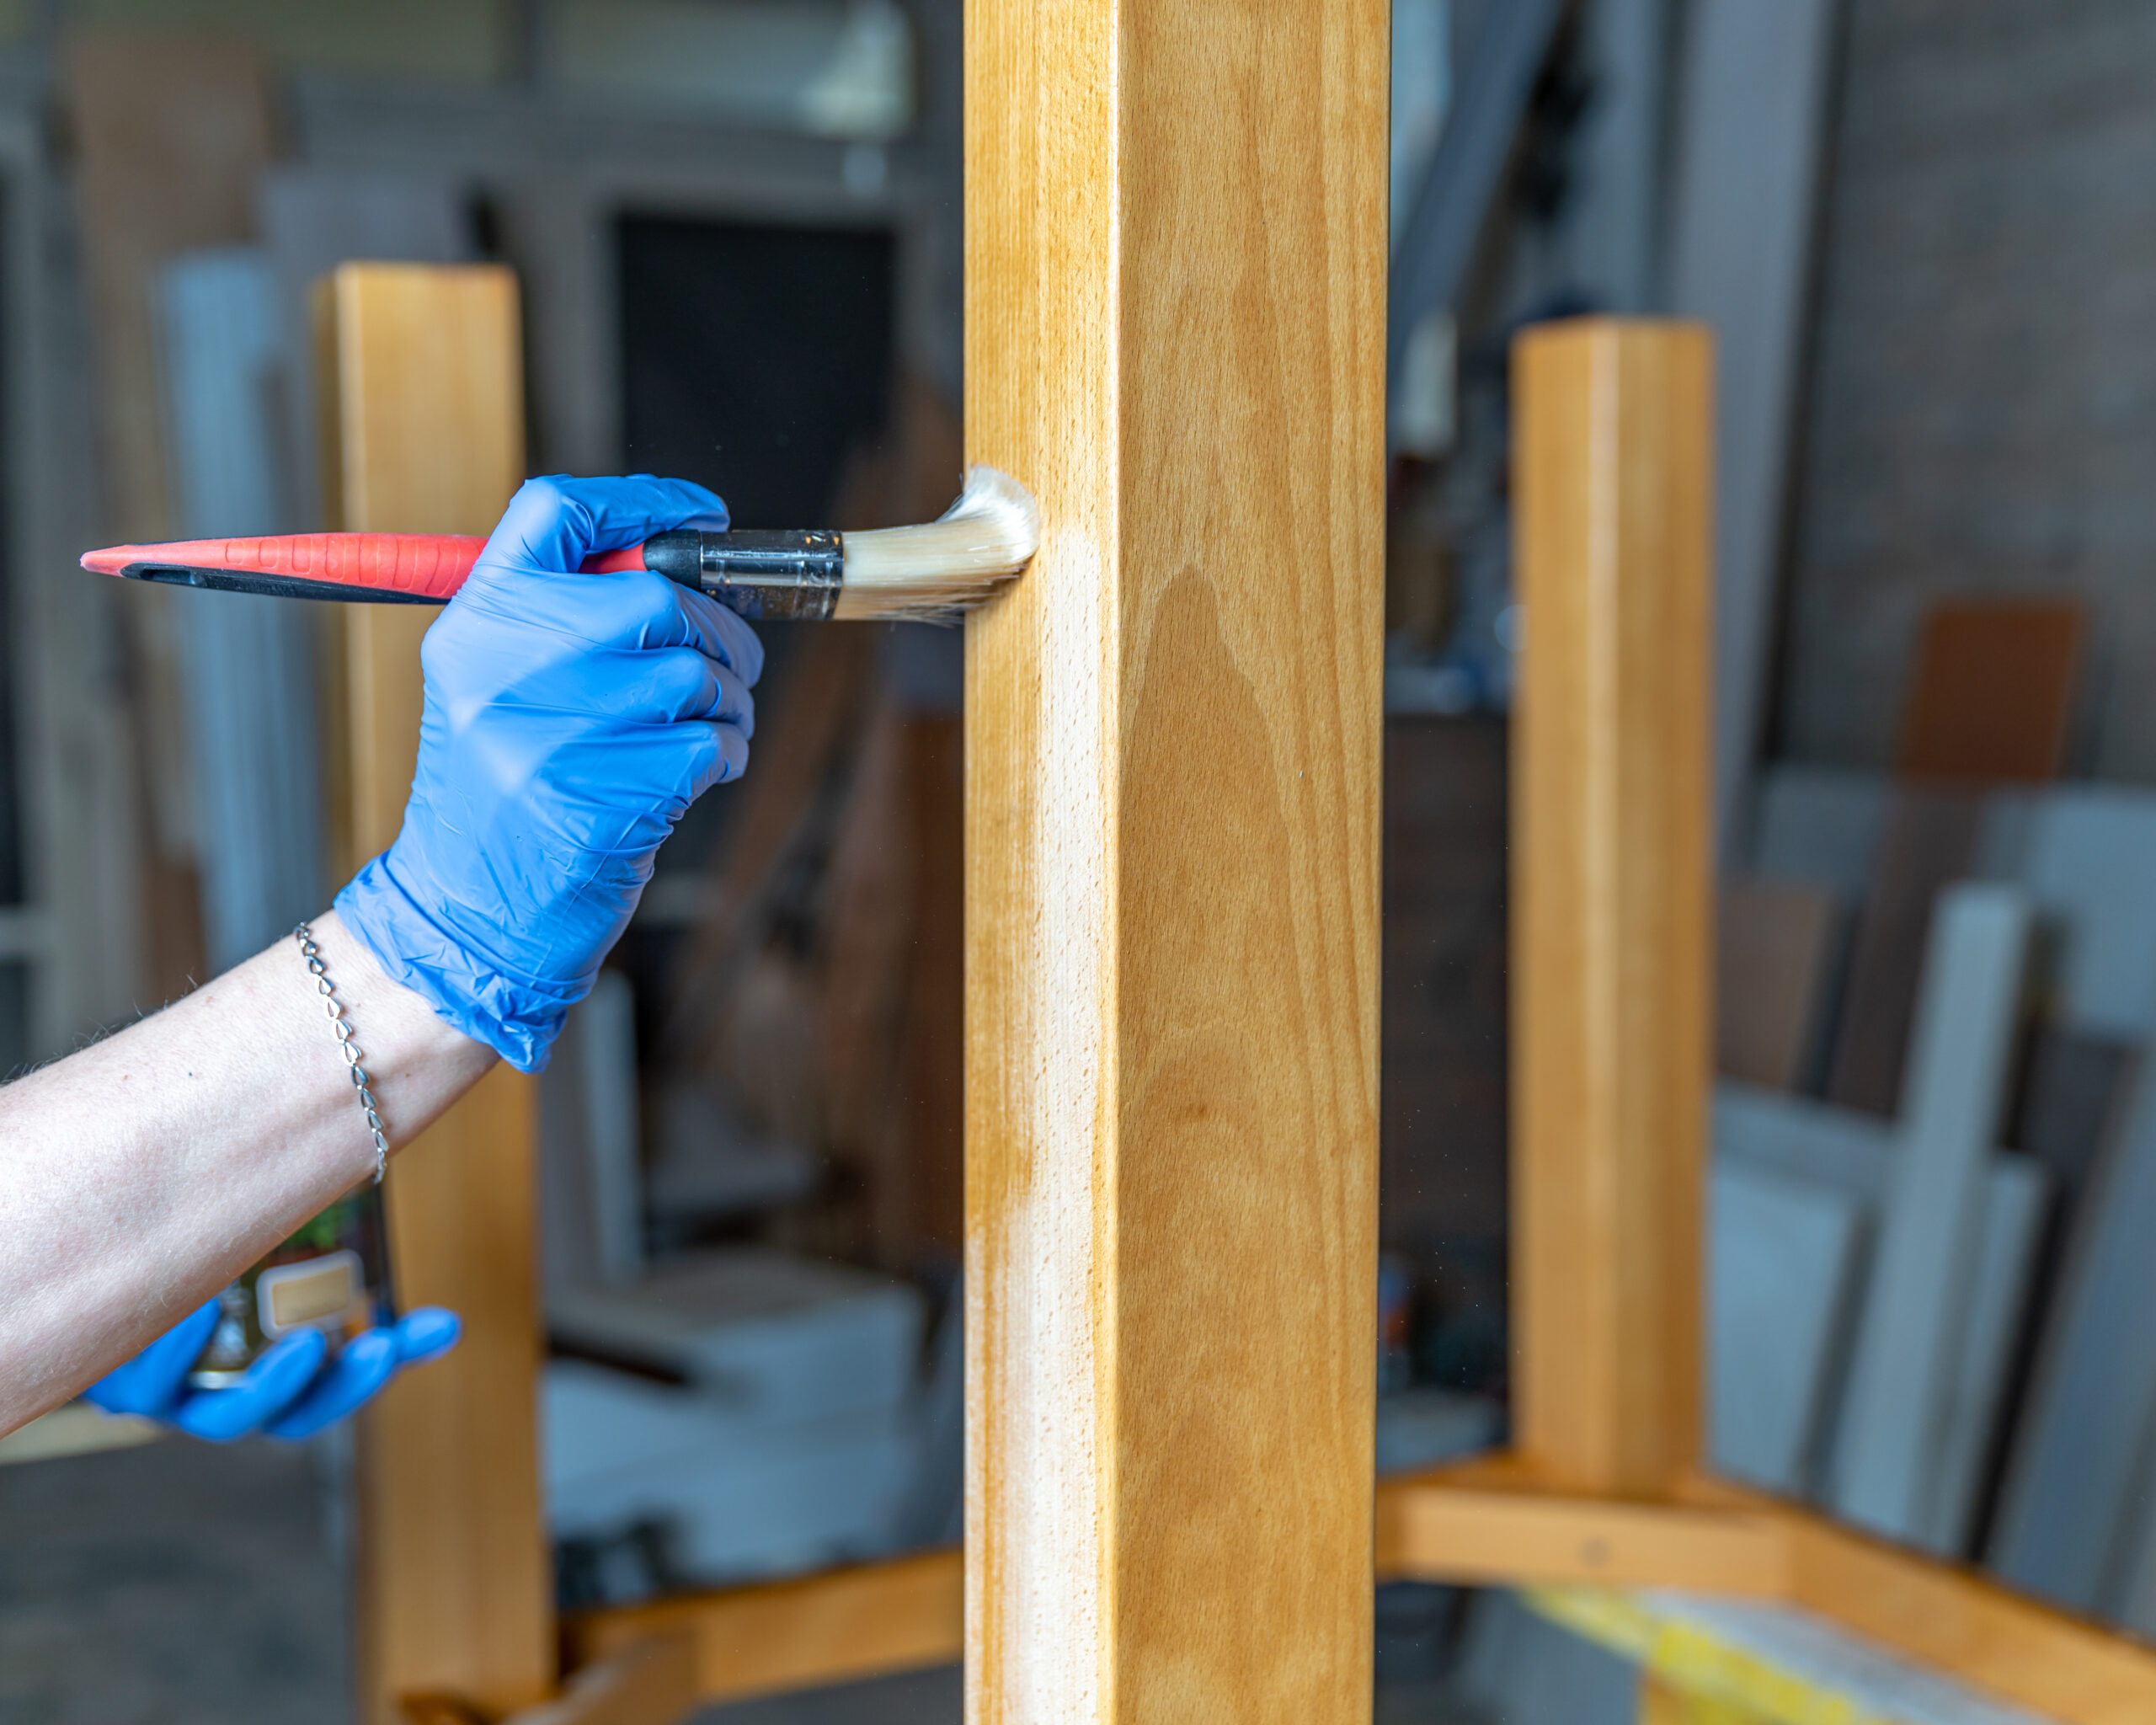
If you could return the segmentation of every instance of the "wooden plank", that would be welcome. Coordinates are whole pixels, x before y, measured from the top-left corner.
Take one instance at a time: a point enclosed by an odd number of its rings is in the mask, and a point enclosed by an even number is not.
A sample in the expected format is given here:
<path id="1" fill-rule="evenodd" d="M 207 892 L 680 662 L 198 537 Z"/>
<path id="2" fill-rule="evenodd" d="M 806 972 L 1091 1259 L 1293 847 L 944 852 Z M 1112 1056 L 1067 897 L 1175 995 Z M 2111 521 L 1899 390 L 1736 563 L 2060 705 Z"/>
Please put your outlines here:
<path id="1" fill-rule="evenodd" d="M 2031 1602 L 1971 1570 L 1901 1550 L 1743 1487 L 1698 1476 L 1684 1480 L 1672 1503 L 1616 1503 L 1549 1493 L 1519 1458 L 1497 1455 L 1417 1477 L 1380 1482 L 1376 1496 L 1380 1576 L 1506 1586 L 1646 1587 L 1789 1603 L 1951 1678 L 2070 1725 L 2123 1725 L 2156 1716 L 2156 1653 Z M 579 1669 L 665 1633 L 694 1637 L 699 1697 L 716 1701 L 942 1664 L 958 1656 L 962 1644 L 962 1555 L 949 1550 L 778 1583 L 579 1613 L 563 1624 L 568 1665 Z"/>
<path id="2" fill-rule="evenodd" d="M 1958 1352 L 1935 1427 L 1937 1434 L 1916 1531 L 1917 1541 L 1926 1550 L 1950 1557 L 1972 1557 L 1987 1463 L 1992 1459 L 2045 1217 L 2050 1188 L 2042 1166 L 2028 1156 L 2001 1154 L 1989 1157 L 1981 1205 L 1980 1232 Z"/>
<path id="3" fill-rule="evenodd" d="M 1745 1480 L 1793 1495 L 1801 1493 L 1810 1479 L 1855 1286 L 1866 1206 L 1845 1191 L 1730 1157 L 1720 1158 L 1711 1174 L 1709 1287 L 1710 1453 L 1715 1466 Z"/>
<path id="4" fill-rule="evenodd" d="M 1710 342 L 1694 327 L 1589 319 L 1534 329 L 1515 349 L 1517 577 L 1528 628 L 1514 737 L 1513 1116 L 1514 1416 L 1522 1450 L 1566 1483 L 1626 1496 L 1656 1493 L 1694 1462 L 1700 1440 L 1700 1249 L 1708 1058 L 1707 570 Z"/>
<path id="5" fill-rule="evenodd" d="M 1903 787 L 1895 791 L 1871 878 L 1860 914 L 1837 1029 L 1827 1095 L 1838 1104 L 1885 1116 L 1896 1113 L 1935 904 L 1942 888 L 1973 873 L 1983 802 L 1976 792 Z"/>
<path id="6" fill-rule="evenodd" d="M 1985 805 L 1979 852 L 1979 869 L 1985 878 L 2013 881 L 2030 892 L 2041 914 L 2057 923 L 2061 947 L 2056 960 L 2058 1015 L 2070 1028 L 2138 1043 L 2156 1035 L 2156 909 L 2147 884 L 2156 873 L 2156 794 L 2133 786 L 2070 784 L 2036 792 L 1995 795 Z"/>
<path id="7" fill-rule="evenodd" d="M 2039 1231 L 2052 1178 L 2034 1158 L 1995 1151 L 1983 1159 L 1981 1231 L 1970 1299 L 1950 1386 L 1919 1535 L 1931 1550 L 1961 1554 L 1981 1505 L 1983 1465 L 1991 1455 L 2002 1408 L 2015 1406 L 2010 1384 L 2036 1275 Z M 1831 1106 L 1726 1083 L 1716 1087 L 1713 1113 L 1717 1157 L 1731 1166 L 1747 1166 L 1833 1188 L 1860 1208 L 1868 1235 L 1876 1231 L 1903 1140 L 1886 1122 Z M 1825 1406 L 1838 1404 L 1849 1362 L 1845 1344 L 1838 1348 L 1819 1391 Z M 1752 1472 L 1757 1483 L 1811 1496 L 1818 1481 L 1816 1461 L 1791 1482 Z M 1863 1284 L 1868 1252 L 1860 1250 L 1855 1279 Z"/>
<path id="8" fill-rule="evenodd" d="M 1812 1088 L 1824 1008 L 1835 974 L 1843 921 L 1842 908 L 1833 894 L 1817 887 L 1747 876 L 1725 877 L 1717 895 L 1716 1001 L 1716 1071 L 1720 1076 L 1786 1092 Z"/>
<path id="9" fill-rule="evenodd" d="M 74 161 L 71 179 L 79 216 L 87 319 L 97 393 L 101 537 L 141 543 L 175 537 L 164 402 L 161 399 L 153 283 L 157 267 L 181 250 L 248 239 L 253 184 L 274 152 L 271 103 L 261 55 L 238 40 L 70 31 L 56 66 Z M 126 891 L 144 906 L 131 991 L 136 1007 L 184 995 L 206 973 L 195 852 L 177 594 L 152 589 L 131 596 L 125 608 L 132 652 L 107 697 L 129 707 L 131 793 L 141 802 L 146 842 L 131 857 L 140 873 Z"/>
<path id="10" fill-rule="evenodd" d="M 963 1638 L 963 1561 L 958 1551 L 937 1551 L 892 1562 L 832 1571 L 797 1580 L 679 1596 L 641 1605 L 603 1609 L 567 1617 L 562 1626 L 567 1663 L 574 1669 L 608 1658 L 657 1635 L 683 1632 L 694 1639 L 697 1695 L 706 1703 L 839 1682 L 950 1662 L 961 1655 Z"/>
<path id="11" fill-rule="evenodd" d="M 274 154 L 274 122 L 261 54 L 237 40 L 115 32 L 69 33 L 59 68 L 73 147 L 108 478 L 104 489 L 115 531 L 136 542 L 169 537 L 172 522 L 165 420 L 159 399 L 152 279 L 160 264 L 182 250 L 251 239 L 255 184 Z"/>
<path id="12" fill-rule="evenodd" d="M 1966 1568 L 1924 1560 L 1823 1519 L 1790 1512 L 1784 1521 L 1791 1602 L 1828 1617 L 1866 1639 L 2065 1725 L 2137 1725 L 2156 1716 L 2156 1653 L 2041 1605 Z"/>
<path id="13" fill-rule="evenodd" d="M 404 1690 L 447 1690 L 498 1712 L 539 1701 L 552 1681 L 551 1583 L 539 1490 L 535 1434 L 538 1351 L 531 1081 L 501 1066 L 395 1159 L 386 1189 L 399 1298 L 446 1306 L 462 1314 L 465 1338 L 450 1357 L 393 1385 L 361 1421 L 357 1518 L 360 1717 L 366 1725 L 390 1725 Z M 329 297 L 338 490 L 344 529 L 485 533 L 522 476 L 519 337 L 515 278 L 500 268 L 350 264 L 337 270 Z M 415 606 L 354 607 L 346 632 L 355 863 L 388 844 L 399 826 L 417 755 L 421 688 L 418 644 L 435 613 Z"/>
<path id="14" fill-rule="evenodd" d="M 1935 604 L 1924 620 L 1897 745 L 1896 769 L 1907 778 L 1989 782 L 2047 782 L 2058 772 L 2073 709 L 2087 622 L 2087 608 L 2078 601 L 1959 601 Z"/>
<path id="15" fill-rule="evenodd" d="M 1962 1353 L 1963 1337 L 1983 1241 L 1987 1165 L 1999 1129 L 2020 1012 L 2030 916 L 2026 898 L 2012 887 L 1966 883 L 1943 894 L 1934 921 L 1894 1160 L 1829 1484 L 1838 1512 L 1884 1534 L 1913 1538 L 1922 1530 Z"/>
<path id="16" fill-rule="evenodd" d="M 1797 425 L 1816 195 L 1828 103 L 1837 7 L 1828 0 L 1790 0 L 1766 8 L 1742 0 L 1696 0 L 1684 11 L 1685 61 L 1677 102 L 1666 288 L 1669 308 L 1716 329 L 1722 378 L 1715 438 L 1713 798 L 1718 855 L 1731 858 L 1764 719 L 1779 577 L 1785 553 L 1791 440 Z"/>
<path id="17" fill-rule="evenodd" d="M 1715 1086 L 1711 1112 L 1716 1155 L 1762 1166 L 1790 1176 L 1835 1186 L 1874 1209 L 1884 1199 L 1896 1149 L 1891 1123 L 1833 1105 L 1725 1081 Z"/>
<path id="18" fill-rule="evenodd" d="M 177 590 L 168 597 L 186 668 L 184 686 L 202 916 L 210 975 L 227 969 L 286 937 L 296 923 L 320 910 L 327 879 L 316 676 L 318 606 Z M 186 253 L 165 265 L 156 279 L 165 399 L 172 444 L 172 524 L 176 537 L 199 538 L 287 531 L 298 526 L 284 471 L 286 428 L 276 411 L 287 366 L 268 255 L 251 246 Z"/>
<path id="19" fill-rule="evenodd" d="M 1926 1558 L 1740 1487 L 1697 1477 L 1681 1482 L 1675 1504 L 1618 1506 L 1537 1495 L 1532 1474 L 1501 1458 L 1414 1482 L 1398 1482 L 1380 1493 L 1380 1514 L 1404 1514 L 1420 1497 L 1436 1524 L 1449 1498 L 1505 1497 L 1524 1520 L 1530 1512 L 1577 1541 L 1612 1508 L 1629 1519 L 1622 1530 L 1654 1541 L 1654 1556 L 1624 1583 L 1785 1599 L 1904 1657 L 2067 1725 L 2122 1725 L 2156 1716 L 2156 1652 L 2029 1600 L 1970 1569 Z M 1507 1572 L 1488 1527 L 1474 1528 L 1475 1543 L 1430 1541 L 1402 1557 L 1396 1573 L 1431 1575 L 1477 1550 L 1491 1553 L 1490 1579 L 1536 1583 L 1526 1562 Z M 1761 1584 L 1729 1587 L 1699 1579 L 1701 1571 L 1736 1557 L 1730 1567 Z M 1522 1541 L 1523 1556 L 1538 1560 L 1561 1541 Z M 1593 1582 L 1577 1573 L 1546 1580 Z M 1748 1546 L 1727 1543 L 1738 1529 Z"/>
<path id="20" fill-rule="evenodd" d="M 1388 8 L 1380 0 L 1285 8 L 1118 8 L 1107 0 L 979 0 L 966 12 L 968 455 L 1014 473 L 1040 501 L 1043 546 L 1025 579 L 967 626 L 968 1712 L 974 1721 L 1216 1719 L 1315 1722 L 1366 1718 L 1370 1696 Z"/>
<path id="21" fill-rule="evenodd" d="M 1570 1582 L 1684 1588 L 1748 1597 L 1779 1598 L 1786 1586 L 1781 1535 L 1773 1520 L 1753 1514 L 1609 1501 L 1451 1482 L 1441 1474 L 1434 1478 L 1386 1481 L 1378 1489 L 1380 1573 L 1386 1578 L 1475 1585 L 1503 1585 Z"/>
<path id="22" fill-rule="evenodd" d="M 2156 1306 L 2156 1253 L 2148 1249 L 2156 1231 L 2156 1067 L 2143 1063 L 2117 1141 L 2103 1159 L 2081 1205 L 2080 1221 L 2068 1252 L 2008 1470 L 1988 1561 L 2007 1582 L 2069 1607 L 2092 1611 L 2109 1609 L 2130 1562 L 2140 1520 L 2132 1511 L 2142 1482 L 2148 1434 L 2156 1429 L 2156 1327 L 2147 1316 Z"/>

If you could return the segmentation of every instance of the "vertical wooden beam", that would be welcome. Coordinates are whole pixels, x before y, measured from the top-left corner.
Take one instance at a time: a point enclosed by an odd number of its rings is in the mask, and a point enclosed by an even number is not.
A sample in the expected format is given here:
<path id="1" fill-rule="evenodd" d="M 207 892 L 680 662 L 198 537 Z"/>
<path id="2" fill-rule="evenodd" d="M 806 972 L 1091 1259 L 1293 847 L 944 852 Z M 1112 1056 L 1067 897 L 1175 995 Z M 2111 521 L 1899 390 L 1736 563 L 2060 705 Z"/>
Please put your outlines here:
<path id="1" fill-rule="evenodd" d="M 363 1423 L 359 1472 L 358 1663 L 364 1725 L 402 1722 L 396 1697 L 415 1689 L 455 1692 L 496 1713 L 538 1701 L 550 1690 L 553 1670 L 551 1584 L 538 1483 L 536 1435 L 538 1345 L 531 1081 L 500 1067 L 394 1161 L 387 1188 L 395 1273 L 403 1303 L 446 1305 L 463 1315 L 465 1338 L 451 1355 L 393 1384 Z M 348 530 L 487 532 L 523 474 L 519 316 L 514 276 L 501 268 L 353 264 L 337 270 L 325 299 L 334 506 Z M 434 610 L 383 605 L 344 612 L 352 865 L 387 846 L 398 831 L 416 760 L 422 691 L 418 647 Z"/>
<path id="2" fill-rule="evenodd" d="M 1515 1329 L 1514 1418 L 1518 1447 L 1555 1481 L 1616 1496 L 1655 1496 L 1668 1491 L 1697 1458 L 1700 1402 L 1700 1191 L 1709 1071 L 1709 528 L 1711 398 L 1710 337 L 1698 327 L 1596 318 L 1545 327 L 1522 337 L 1514 358 L 1516 573 L 1525 635 L 1514 750 L 1513 1309 Z"/>
<path id="3" fill-rule="evenodd" d="M 969 1717 L 973 1721 L 1338 1722 L 1369 1717 L 1388 10 L 1383 0 L 1165 6 L 1103 0 L 970 0 L 966 29 L 969 453 L 1017 474 L 1040 499 L 1043 548 L 1011 595 L 969 626 L 967 713 Z"/>

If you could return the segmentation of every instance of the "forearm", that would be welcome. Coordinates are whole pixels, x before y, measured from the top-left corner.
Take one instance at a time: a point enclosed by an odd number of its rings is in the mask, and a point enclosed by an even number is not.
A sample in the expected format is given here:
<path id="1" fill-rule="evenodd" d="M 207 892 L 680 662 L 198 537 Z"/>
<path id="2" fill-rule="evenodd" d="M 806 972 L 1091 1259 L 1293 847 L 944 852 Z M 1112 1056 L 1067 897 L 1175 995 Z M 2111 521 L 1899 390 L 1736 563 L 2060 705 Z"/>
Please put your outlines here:
<path id="1" fill-rule="evenodd" d="M 288 939 L 130 1028 L 0 1090 L 0 1433 L 59 1403 L 152 1340 L 296 1228 L 372 1172 L 373 1144 L 319 996 L 295 943 Z M 418 996 L 391 980 L 332 913 L 315 921 L 316 939 L 355 1031 L 392 1148 L 409 1140 L 493 1065 L 494 1051 L 446 1025 Z"/>

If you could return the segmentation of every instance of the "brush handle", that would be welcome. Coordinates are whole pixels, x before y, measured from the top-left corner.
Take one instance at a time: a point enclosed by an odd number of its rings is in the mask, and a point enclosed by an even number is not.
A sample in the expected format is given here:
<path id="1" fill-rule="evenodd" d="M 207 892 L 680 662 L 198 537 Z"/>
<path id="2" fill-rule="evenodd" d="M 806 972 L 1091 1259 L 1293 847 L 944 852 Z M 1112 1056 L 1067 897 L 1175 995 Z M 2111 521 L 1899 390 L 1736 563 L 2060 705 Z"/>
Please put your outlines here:
<path id="1" fill-rule="evenodd" d="M 376 533 L 323 533 L 249 538 L 213 539 L 115 547 L 90 553 L 81 559 L 84 568 L 136 579 L 288 596 L 366 602 L 446 603 L 467 579 L 486 541 L 477 536 Z M 586 570 L 644 568 L 642 545 L 586 560 Z"/>
<path id="2" fill-rule="evenodd" d="M 467 579 L 486 541 L 474 536 L 374 533 L 323 533 L 115 547 L 83 556 L 84 568 L 134 579 L 286 597 L 364 602 L 446 604 Z M 710 595 L 747 618 L 821 618 L 831 615 L 843 575 L 842 537 L 830 532 L 712 532 L 683 528 L 585 559 L 586 574 L 649 569 Z"/>

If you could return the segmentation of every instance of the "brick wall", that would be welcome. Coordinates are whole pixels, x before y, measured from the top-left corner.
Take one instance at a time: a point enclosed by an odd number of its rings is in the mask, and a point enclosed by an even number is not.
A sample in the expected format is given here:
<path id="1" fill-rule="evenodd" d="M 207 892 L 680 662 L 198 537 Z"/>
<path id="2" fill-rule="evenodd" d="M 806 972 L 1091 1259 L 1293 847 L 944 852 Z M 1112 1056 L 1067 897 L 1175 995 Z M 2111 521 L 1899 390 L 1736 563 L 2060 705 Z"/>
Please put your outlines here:
<path id="1" fill-rule="evenodd" d="M 2147 0 L 1851 0 L 1822 232 L 1824 248 L 1780 699 L 1775 752 L 1816 761 L 1881 766 L 1890 758 L 1914 628 L 1935 595 L 2072 592 L 2087 598 L 2096 625 L 2071 770 L 2110 778 L 2156 781 L 2156 6 Z"/>

